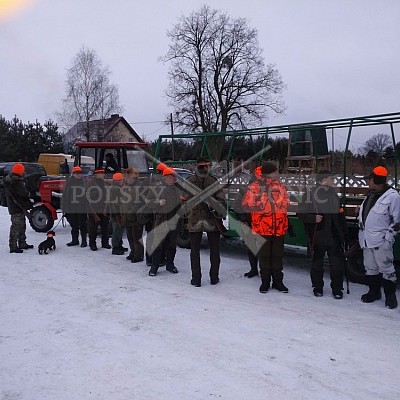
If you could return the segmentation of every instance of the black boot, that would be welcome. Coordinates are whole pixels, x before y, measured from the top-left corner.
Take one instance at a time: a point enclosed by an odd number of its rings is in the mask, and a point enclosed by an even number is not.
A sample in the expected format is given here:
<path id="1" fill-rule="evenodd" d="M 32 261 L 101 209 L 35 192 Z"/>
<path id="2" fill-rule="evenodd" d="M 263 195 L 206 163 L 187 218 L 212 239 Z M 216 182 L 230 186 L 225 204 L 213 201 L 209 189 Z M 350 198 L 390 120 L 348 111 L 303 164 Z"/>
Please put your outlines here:
<path id="1" fill-rule="evenodd" d="M 67 246 L 72 247 L 70 246 L 75 246 L 79 245 L 78 234 L 74 234 L 76 233 L 72 234 L 71 233 L 72 238 L 71 242 L 67 243 Z"/>
<path id="2" fill-rule="evenodd" d="M 269 289 L 270 285 L 270 281 L 264 280 L 263 278 L 262 283 L 259 289 L 260 293 L 267 293 Z"/>
<path id="3" fill-rule="evenodd" d="M 19 249 L 25 250 L 32 249 L 35 247 L 32 245 L 28 244 L 25 242 L 21 243 L 20 242 Z"/>
<path id="4" fill-rule="evenodd" d="M 361 296 L 361 301 L 365 303 L 371 303 L 377 300 L 380 300 L 382 296 L 381 295 L 381 281 L 382 279 L 380 274 L 376 275 L 367 275 L 367 280 L 369 288 L 369 291 Z"/>
<path id="5" fill-rule="evenodd" d="M 251 278 L 258 275 L 258 270 L 256 269 L 251 268 L 248 272 L 243 275 L 246 277 Z"/>
<path id="6" fill-rule="evenodd" d="M 82 234 L 81 232 L 81 246 L 82 248 L 87 247 L 87 238 L 86 234 Z"/>
<path id="7" fill-rule="evenodd" d="M 23 253 L 23 249 L 16 248 L 14 249 L 10 249 L 10 253 Z"/>
<path id="8" fill-rule="evenodd" d="M 149 275 L 150 276 L 156 276 L 158 271 L 158 267 L 157 266 L 153 266 L 150 268 Z"/>
<path id="9" fill-rule="evenodd" d="M 120 249 L 122 248 L 116 247 L 112 249 L 112 255 L 124 255 L 124 250 Z"/>
<path id="10" fill-rule="evenodd" d="M 251 278 L 258 275 L 258 259 L 256 255 L 255 255 L 248 249 L 247 254 L 248 252 L 248 257 L 251 269 L 249 269 L 251 270 L 243 275 L 246 277 Z"/>
<path id="11" fill-rule="evenodd" d="M 262 283 L 259 289 L 260 293 L 267 293 L 270 287 L 271 279 L 271 271 L 260 270 Z"/>
<path id="12" fill-rule="evenodd" d="M 397 286 L 395 282 L 388 280 L 384 279 L 382 280 L 385 296 L 385 306 L 390 309 L 394 309 L 398 307 L 398 302 L 396 296 L 396 286 Z"/>
<path id="13" fill-rule="evenodd" d="M 177 268 L 173 265 L 171 266 L 167 266 L 166 269 L 168 272 L 173 273 L 175 274 L 179 272 Z"/>
<path id="14" fill-rule="evenodd" d="M 281 271 L 273 271 L 272 274 L 273 281 L 272 286 L 272 288 L 277 290 L 283 293 L 288 293 L 289 290 L 288 289 L 283 283 L 283 272 Z"/>

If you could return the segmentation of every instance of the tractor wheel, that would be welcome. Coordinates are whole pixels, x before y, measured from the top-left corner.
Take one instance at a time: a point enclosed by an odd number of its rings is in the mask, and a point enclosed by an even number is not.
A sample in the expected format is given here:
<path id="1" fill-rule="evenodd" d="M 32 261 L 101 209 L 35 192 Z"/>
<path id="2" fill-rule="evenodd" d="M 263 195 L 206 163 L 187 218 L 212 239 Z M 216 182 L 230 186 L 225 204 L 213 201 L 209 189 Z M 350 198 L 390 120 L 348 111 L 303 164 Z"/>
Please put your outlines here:
<path id="1" fill-rule="evenodd" d="M 45 232 L 50 231 L 54 224 L 54 221 L 51 212 L 44 206 L 34 207 L 31 211 L 31 217 L 29 221 L 32 228 L 34 230 L 37 232 Z"/>

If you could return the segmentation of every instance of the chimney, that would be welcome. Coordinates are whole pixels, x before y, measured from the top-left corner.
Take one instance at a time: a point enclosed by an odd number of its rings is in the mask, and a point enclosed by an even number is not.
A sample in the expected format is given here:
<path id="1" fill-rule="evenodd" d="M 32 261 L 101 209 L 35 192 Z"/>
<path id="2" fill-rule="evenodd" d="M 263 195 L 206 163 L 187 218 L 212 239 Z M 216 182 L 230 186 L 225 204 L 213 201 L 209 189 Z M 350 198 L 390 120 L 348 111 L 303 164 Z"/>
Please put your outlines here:
<path id="1" fill-rule="evenodd" d="M 112 119 L 119 118 L 119 114 L 111 114 L 111 117 Z"/>

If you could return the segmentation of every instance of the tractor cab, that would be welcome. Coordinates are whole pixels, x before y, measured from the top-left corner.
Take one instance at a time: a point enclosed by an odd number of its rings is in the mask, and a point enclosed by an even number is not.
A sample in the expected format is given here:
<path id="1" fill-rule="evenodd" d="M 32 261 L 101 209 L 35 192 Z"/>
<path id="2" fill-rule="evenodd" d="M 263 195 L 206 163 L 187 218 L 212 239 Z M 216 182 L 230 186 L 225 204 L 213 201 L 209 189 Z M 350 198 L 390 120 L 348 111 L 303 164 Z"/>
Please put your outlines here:
<path id="1" fill-rule="evenodd" d="M 78 142 L 75 144 L 76 148 L 76 152 L 74 164 L 75 165 L 81 166 L 83 157 L 86 156 L 90 156 L 94 158 L 96 167 L 105 167 L 107 162 L 107 155 L 111 154 L 113 159 L 120 170 L 132 167 L 138 170 L 140 174 L 148 174 L 149 172 L 147 159 L 145 150 L 143 149 L 148 145 L 144 143 L 134 142 Z"/>
<path id="2" fill-rule="evenodd" d="M 106 159 L 112 158 L 116 164 L 118 170 L 123 170 L 132 167 L 138 170 L 142 178 L 150 173 L 148 168 L 147 153 L 143 150 L 148 144 L 136 142 L 76 142 L 76 154 L 74 160 L 74 165 L 84 167 L 88 157 L 92 157 L 95 161 L 93 167 L 93 171 L 87 171 L 89 176 L 93 172 L 95 167 L 106 167 L 107 163 Z M 65 176 L 59 179 L 42 181 L 40 185 L 40 200 L 34 204 L 31 214 L 30 224 L 33 229 L 38 232 L 46 232 L 53 227 L 54 221 L 58 219 L 57 212 L 60 207 L 60 202 L 66 181 Z M 112 157 L 108 156 L 110 153 Z"/>

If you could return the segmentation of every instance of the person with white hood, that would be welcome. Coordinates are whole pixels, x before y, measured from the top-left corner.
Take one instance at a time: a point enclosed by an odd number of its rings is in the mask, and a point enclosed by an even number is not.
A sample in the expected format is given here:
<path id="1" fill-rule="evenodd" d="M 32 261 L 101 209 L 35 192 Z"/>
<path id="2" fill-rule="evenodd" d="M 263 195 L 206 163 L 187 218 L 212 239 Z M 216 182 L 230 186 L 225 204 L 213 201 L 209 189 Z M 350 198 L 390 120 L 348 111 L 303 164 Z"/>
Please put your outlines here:
<path id="1" fill-rule="evenodd" d="M 398 304 L 396 296 L 396 283 L 397 279 L 394 265 L 393 264 L 393 245 L 395 238 L 400 226 L 400 196 L 396 190 L 386 183 L 388 172 L 384 166 L 376 166 L 369 175 L 365 177 L 368 181 L 370 191 L 361 206 L 358 214 L 359 232 L 359 244 L 363 250 L 364 262 L 369 287 L 369 291 L 361 296 L 361 302 L 370 303 L 375 301 L 381 299 L 381 285 L 383 286 L 386 299 L 385 300 L 385 306 L 391 309 L 396 308 Z"/>

